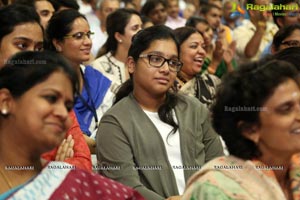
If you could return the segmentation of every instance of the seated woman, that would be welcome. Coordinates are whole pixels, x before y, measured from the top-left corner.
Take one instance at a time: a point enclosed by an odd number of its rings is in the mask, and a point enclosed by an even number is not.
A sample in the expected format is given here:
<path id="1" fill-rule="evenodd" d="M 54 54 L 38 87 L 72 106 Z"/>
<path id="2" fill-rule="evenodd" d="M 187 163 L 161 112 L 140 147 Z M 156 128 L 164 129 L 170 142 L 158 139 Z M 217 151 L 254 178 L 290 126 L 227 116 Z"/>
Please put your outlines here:
<path id="1" fill-rule="evenodd" d="M 131 44 L 132 36 L 138 32 L 142 27 L 142 22 L 138 12 L 131 9 L 124 9 L 119 9 L 110 14 L 107 18 L 106 24 L 106 28 L 108 35 L 107 41 L 104 45 L 100 50 L 97 56 L 98 58 L 91 63 L 93 67 L 103 73 L 108 77 L 118 86 L 125 82 L 125 81 L 129 79 L 129 75 L 128 70 L 125 64 L 127 57 L 128 50 Z"/>
<path id="2" fill-rule="evenodd" d="M 208 111 L 197 99 L 171 92 L 170 89 L 173 85 L 178 71 L 180 71 L 182 64 L 179 59 L 179 45 L 171 29 L 164 26 L 152 26 L 141 31 L 134 36 L 128 55 L 127 63 L 131 78 L 123 84 L 116 96 L 116 101 L 114 105 L 103 117 L 100 122 L 96 140 L 97 144 L 97 157 L 102 169 L 99 173 L 136 189 L 148 200 L 159 200 L 182 194 L 185 186 L 186 180 L 205 163 L 214 158 L 223 155 L 223 150 L 218 136 L 211 127 Z"/>
<path id="3" fill-rule="evenodd" d="M 79 94 L 75 101 L 74 110 L 82 131 L 91 138 L 87 138 L 89 141 L 94 139 L 98 126 L 98 122 L 106 110 L 111 107 L 114 95 L 111 91 L 111 81 L 97 70 L 90 66 L 84 66 L 82 63 L 89 60 L 90 56 L 90 51 L 92 46 L 91 35 L 93 34 L 85 17 L 77 11 L 72 9 L 68 9 L 55 13 L 49 22 L 46 32 L 47 44 L 46 48 L 60 53 L 70 62 L 77 73 L 80 83 Z"/>
<path id="4" fill-rule="evenodd" d="M 270 199 L 274 200 L 293 199 L 299 199 L 299 195 L 300 191 L 299 187 L 300 181 L 299 177 L 300 163 L 300 90 L 299 86 L 300 82 L 297 70 L 293 65 L 287 62 L 274 59 L 246 64 L 236 71 L 233 72 L 224 77 L 222 84 L 217 94 L 216 102 L 213 108 L 213 125 L 215 129 L 223 138 L 227 146 L 231 156 L 218 158 L 213 160 L 208 163 L 190 179 L 184 195 L 183 200 L 201 199 L 205 200 L 216 199 L 228 200 L 237 199 Z"/>
<path id="5" fill-rule="evenodd" d="M 203 66 L 200 73 L 207 73 L 213 74 L 221 78 L 225 74 L 236 69 L 238 64 L 234 58 L 236 43 L 232 42 L 226 48 L 223 44 L 224 42 L 225 32 L 220 33 L 217 40 L 213 43 L 213 31 L 208 22 L 205 18 L 198 16 L 192 16 L 186 21 L 186 26 L 196 28 L 202 35 L 204 39 L 205 43 L 205 49 L 207 53 Z"/>
<path id="6" fill-rule="evenodd" d="M 276 53 L 284 49 L 292 47 L 300 47 L 300 25 L 298 24 L 294 24 L 292 25 L 286 26 L 280 29 L 279 30 L 274 36 L 273 41 L 271 48 L 271 50 L 272 54 Z"/>
<path id="7" fill-rule="evenodd" d="M 0 59 L 0 68 L 4 66 L 8 59 L 16 53 L 22 51 L 39 51 L 43 50 L 43 31 L 41 26 L 39 23 L 39 17 L 33 8 L 19 5 L 10 5 L 0 10 Z M 67 132 L 66 137 L 67 140 L 52 151 L 42 155 L 42 158 L 46 161 L 56 160 L 60 161 L 64 161 L 74 165 L 77 167 L 91 171 L 92 170 L 91 155 L 82 133 L 78 125 L 78 122 L 73 111 L 69 113 L 73 121 L 72 125 Z"/>
<path id="8" fill-rule="evenodd" d="M 26 6 L 18 5 L 11 5 L 0 9 L 0 63 L 0 68 L 4 66 L 9 58 L 17 52 L 26 50 L 31 51 L 39 51 L 43 50 L 43 30 L 40 24 L 40 20 L 38 15 L 34 9 Z"/>
<path id="9" fill-rule="evenodd" d="M 217 86 L 220 82 L 219 78 L 213 75 L 206 73 L 202 75 L 200 73 L 206 55 L 206 51 L 204 49 L 205 44 L 202 35 L 195 29 L 191 27 L 183 27 L 174 30 L 175 34 L 178 39 L 180 46 L 180 58 L 183 63 L 183 66 L 181 70 L 177 75 L 176 87 L 183 93 L 197 98 L 204 104 L 209 108 L 212 103 L 215 96 Z"/>
<path id="10" fill-rule="evenodd" d="M 74 102 L 74 96 L 78 89 L 78 81 L 76 73 L 68 63 L 61 57 L 57 54 L 52 52 L 21 52 L 12 57 L 8 64 L 0 70 L 0 178 L 0 199 L 31 199 L 35 200 L 48 199 L 142 199 L 138 193 L 131 189 L 118 183 L 80 169 L 73 168 L 74 166 L 61 162 L 52 162 L 43 168 L 40 158 L 42 153 L 49 151 L 60 144 L 65 137 L 66 132 L 71 124 L 69 113 L 72 109 Z"/>

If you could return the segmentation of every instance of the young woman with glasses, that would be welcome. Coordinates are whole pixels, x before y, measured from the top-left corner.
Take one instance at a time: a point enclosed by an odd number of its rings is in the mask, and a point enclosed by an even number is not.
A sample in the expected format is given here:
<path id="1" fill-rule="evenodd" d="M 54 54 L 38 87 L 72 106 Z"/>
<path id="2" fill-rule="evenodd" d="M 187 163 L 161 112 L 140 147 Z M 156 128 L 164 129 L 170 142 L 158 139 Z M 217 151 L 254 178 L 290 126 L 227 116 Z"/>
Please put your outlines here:
<path id="1" fill-rule="evenodd" d="M 97 144 L 97 158 L 103 169 L 99 172 L 104 175 L 136 189 L 147 199 L 156 200 L 170 198 L 179 199 L 184 189 L 186 180 L 206 162 L 218 156 L 223 155 L 223 150 L 218 136 L 213 130 L 209 121 L 209 113 L 205 106 L 195 99 L 190 97 L 177 94 L 170 90 L 182 65 L 179 56 L 180 48 L 171 29 L 164 26 L 154 26 L 143 30 L 134 36 L 127 60 L 130 79 L 124 83 L 116 95 L 116 100 L 114 105 L 103 117 L 100 122 L 96 140 Z"/>
<path id="2" fill-rule="evenodd" d="M 100 119 L 103 114 L 112 104 L 113 93 L 110 92 L 111 82 L 108 78 L 90 66 L 85 66 L 82 64 L 90 59 L 90 52 L 92 45 L 91 37 L 93 33 L 91 31 L 88 23 L 85 17 L 77 11 L 72 9 L 68 10 L 64 10 L 54 15 L 49 22 L 46 32 L 48 41 L 47 48 L 51 50 L 56 51 L 63 55 L 69 61 L 76 71 L 80 82 L 80 95 L 77 96 L 75 100 L 74 110 L 82 131 L 88 136 L 93 138 L 96 132 L 99 119 Z M 93 142 L 87 138 L 91 145 Z"/>

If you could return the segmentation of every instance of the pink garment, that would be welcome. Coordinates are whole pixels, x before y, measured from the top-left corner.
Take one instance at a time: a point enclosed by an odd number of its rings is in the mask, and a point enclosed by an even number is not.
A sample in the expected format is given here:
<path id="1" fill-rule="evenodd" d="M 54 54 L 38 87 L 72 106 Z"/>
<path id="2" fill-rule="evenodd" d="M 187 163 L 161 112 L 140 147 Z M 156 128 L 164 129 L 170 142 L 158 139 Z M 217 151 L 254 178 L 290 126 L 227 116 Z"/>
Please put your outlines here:
<path id="1" fill-rule="evenodd" d="M 65 137 L 66 138 L 70 135 L 72 135 L 74 142 L 74 148 L 73 146 L 74 153 L 74 157 L 65 159 L 64 162 L 66 162 L 77 167 L 78 168 L 86 170 L 92 172 L 91 154 L 87 144 L 83 136 L 83 134 L 79 126 L 79 124 L 75 115 L 74 111 L 73 110 L 70 112 L 70 116 L 73 122 L 71 127 L 68 130 Z M 42 158 L 48 161 L 55 161 L 55 158 L 58 147 L 55 148 L 55 149 L 49 152 L 43 153 Z"/>
<path id="2" fill-rule="evenodd" d="M 67 176 L 60 186 L 52 195 L 50 199 L 56 200 L 57 199 L 62 199 L 67 196 L 71 199 L 78 199 L 91 200 L 95 199 L 126 200 L 140 200 L 144 199 L 139 193 L 134 190 L 115 181 L 104 177 L 100 175 L 79 170 L 72 170 Z"/>

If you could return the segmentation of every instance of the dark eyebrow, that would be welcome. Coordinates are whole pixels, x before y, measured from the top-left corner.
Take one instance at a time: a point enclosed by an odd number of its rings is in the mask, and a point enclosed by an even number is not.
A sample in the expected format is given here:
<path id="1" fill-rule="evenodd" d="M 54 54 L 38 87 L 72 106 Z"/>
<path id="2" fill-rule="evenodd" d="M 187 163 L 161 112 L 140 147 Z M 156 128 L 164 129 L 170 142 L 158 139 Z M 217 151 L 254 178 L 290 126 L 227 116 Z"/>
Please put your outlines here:
<path id="1" fill-rule="evenodd" d="M 165 56 L 162 52 L 158 51 L 153 51 L 146 53 L 149 55 L 156 55 L 164 57 Z M 170 58 L 177 58 L 178 60 L 178 55 L 170 55 Z"/>
<path id="2" fill-rule="evenodd" d="M 17 37 L 13 39 L 16 40 L 25 40 L 27 42 L 34 42 L 34 41 L 28 38 L 24 37 Z M 35 44 L 44 44 L 44 41 L 37 41 L 39 42 L 35 42 Z"/>
<path id="3" fill-rule="evenodd" d="M 47 11 L 52 12 L 48 9 L 44 9 L 40 10 L 40 12 Z"/>
<path id="4" fill-rule="evenodd" d="M 14 40 L 24 40 L 28 42 L 34 42 L 30 39 L 25 37 L 15 37 Z"/>

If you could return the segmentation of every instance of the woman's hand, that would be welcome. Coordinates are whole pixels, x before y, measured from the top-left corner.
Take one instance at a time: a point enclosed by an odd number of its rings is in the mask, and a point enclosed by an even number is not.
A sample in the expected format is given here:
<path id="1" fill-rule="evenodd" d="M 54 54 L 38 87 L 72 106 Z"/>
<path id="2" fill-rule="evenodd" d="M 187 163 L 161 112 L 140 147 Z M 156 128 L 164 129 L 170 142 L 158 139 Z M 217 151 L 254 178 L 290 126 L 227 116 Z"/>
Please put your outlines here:
<path id="1" fill-rule="evenodd" d="M 65 138 L 59 147 L 58 150 L 56 154 L 55 160 L 58 161 L 63 161 L 68 158 L 72 158 L 74 155 L 74 151 L 73 149 L 74 145 L 74 141 L 72 137 L 72 135 L 69 135 L 66 140 Z"/>
<path id="2" fill-rule="evenodd" d="M 216 62 L 219 62 L 220 63 L 223 58 L 224 48 L 223 50 L 223 45 L 221 40 L 216 40 L 215 45 L 215 47 L 213 53 L 213 58 L 212 60 Z"/>

